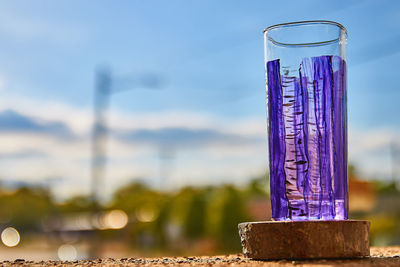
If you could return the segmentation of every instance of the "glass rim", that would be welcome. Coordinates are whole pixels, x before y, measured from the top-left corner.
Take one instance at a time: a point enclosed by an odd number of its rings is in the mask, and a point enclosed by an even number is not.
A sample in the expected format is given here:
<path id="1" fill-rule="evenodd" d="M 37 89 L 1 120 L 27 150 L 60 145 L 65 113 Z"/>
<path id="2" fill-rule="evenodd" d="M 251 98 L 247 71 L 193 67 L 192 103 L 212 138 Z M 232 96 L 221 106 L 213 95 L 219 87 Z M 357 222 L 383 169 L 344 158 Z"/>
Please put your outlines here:
<path id="1" fill-rule="evenodd" d="M 275 29 L 284 28 L 293 26 L 310 25 L 316 24 L 327 25 L 335 26 L 341 29 L 344 33 L 347 38 L 347 31 L 345 27 L 341 24 L 337 22 L 333 21 L 325 20 L 311 20 L 307 21 L 303 21 L 293 22 L 283 23 L 272 25 L 264 29 L 263 33 L 268 39 L 268 40 L 277 45 L 293 47 L 291 46 L 319 46 L 328 44 L 336 42 L 340 40 L 340 37 L 330 40 L 318 42 L 302 43 L 285 43 L 279 42 L 273 39 L 272 37 L 268 36 L 268 32 Z"/>

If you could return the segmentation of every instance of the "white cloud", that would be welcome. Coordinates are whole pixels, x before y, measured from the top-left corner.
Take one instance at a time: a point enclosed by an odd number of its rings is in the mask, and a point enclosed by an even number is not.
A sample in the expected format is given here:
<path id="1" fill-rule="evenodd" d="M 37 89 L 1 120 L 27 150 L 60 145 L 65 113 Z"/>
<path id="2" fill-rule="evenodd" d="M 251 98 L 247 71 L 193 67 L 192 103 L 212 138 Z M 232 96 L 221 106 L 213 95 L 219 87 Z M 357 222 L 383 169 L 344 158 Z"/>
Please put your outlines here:
<path id="1" fill-rule="evenodd" d="M 114 132 L 143 130 L 154 131 L 165 128 L 179 128 L 196 131 L 204 129 L 220 133 L 227 136 L 235 136 L 252 142 L 206 142 L 199 146 L 169 147 L 171 154 L 164 163 L 168 163 L 168 181 L 163 186 L 174 188 L 187 184 L 232 183 L 243 183 L 253 176 L 263 173 L 267 166 L 267 137 L 264 117 L 236 120 L 204 114 L 172 111 L 164 113 L 128 114 L 117 110 L 109 114 L 110 125 Z M 5 99 L 0 97 L 0 112 L 11 108 L 23 115 L 28 115 L 47 122 L 61 122 L 70 128 L 79 138 L 65 140 L 39 133 L 33 134 L 23 133 L 0 133 L 0 147 L 2 147 L 0 170 L 0 176 L 15 180 L 38 181 L 52 177 L 62 177 L 61 181 L 55 184 L 57 195 L 63 197 L 79 193 L 89 193 L 90 185 L 91 136 L 92 112 L 86 108 L 78 108 L 57 103 L 13 98 Z M 156 185 L 160 184 L 160 153 L 160 147 L 139 141 L 128 142 L 114 134 L 109 136 L 107 145 L 108 159 L 103 190 L 108 196 L 119 186 L 133 179 L 142 178 L 152 179 L 152 183 Z M 382 128 L 370 130 L 349 129 L 349 161 L 355 163 L 365 178 L 375 175 L 387 175 L 390 169 L 387 149 L 391 140 L 400 140 L 400 134 L 397 129 Z"/>
<path id="2" fill-rule="evenodd" d="M 10 110 L 14 110 L 22 114 L 38 119 L 49 122 L 64 122 L 75 134 L 83 136 L 90 133 L 93 118 L 92 111 L 87 108 L 79 108 L 56 102 L 34 100 L 11 95 L 1 94 L 0 97 L 0 111 Z"/>
<path id="3" fill-rule="evenodd" d="M 64 196 L 78 192 L 74 189 L 66 193 L 66 188 L 78 188 L 80 192 L 89 192 L 90 179 L 91 137 L 92 114 L 91 110 L 84 108 L 77 108 L 57 103 L 39 101 L 8 97 L 0 99 L 0 112 L 11 109 L 23 115 L 35 118 L 45 122 L 60 122 L 64 124 L 81 138 L 66 140 L 38 133 L 34 134 L 23 133 L 0 133 L 0 145 L 3 150 L 3 157 L 2 176 L 17 180 L 34 181 L 54 176 L 64 178 L 57 188 L 57 193 Z M 171 175 L 171 179 L 179 182 L 175 184 L 196 183 L 198 179 L 206 183 L 216 182 L 215 178 L 221 176 L 236 178 L 231 182 L 241 180 L 237 177 L 246 178 L 247 174 L 256 170 L 262 172 L 265 156 L 261 146 L 249 143 L 232 145 L 226 144 L 209 144 L 205 143 L 202 147 L 198 147 L 194 150 L 189 147 L 175 151 L 176 157 L 174 161 L 182 163 L 176 166 Z M 235 128 L 235 122 L 226 120 L 208 115 L 192 113 L 178 112 L 138 114 L 125 114 L 119 111 L 114 111 L 109 116 L 110 126 L 114 132 L 128 130 L 132 131 L 141 129 L 154 130 L 165 128 L 178 128 L 196 130 L 204 129 L 230 135 L 242 136 L 244 138 L 259 136 L 257 132 L 260 127 L 256 126 L 257 120 L 245 120 L 238 124 L 239 128 Z M 159 179 L 159 148 L 148 144 L 137 142 L 126 142 L 111 134 L 108 139 L 107 148 L 109 159 L 105 181 L 108 194 L 122 183 L 138 177 Z M 243 159 L 243 164 L 232 170 L 231 161 L 235 159 Z M 21 160 L 14 157 L 6 158 L 7 153 L 23 155 L 26 150 L 28 155 Z M 258 153 L 263 153 L 263 160 L 258 160 L 256 168 L 250 159 L 255 157 Z M 38 151 L 42 152 L 42 157 L 36 157 L 32 151 Z M 194 159 L 192 164 L 187 157 L 188 155 Z"/>
<path id="4" fill-rule="evenodd" d="M 353 129 L 349 132 L 349 162 L 355 164 L 362 177 L 367 179 L 372 178 L 388 179 L 391 174 L 392 163 L 390 147 L 393 145 L 400 148 L 400 132 L 398 129 L 385 127 L 386 128 L 379 128 L 367 130 Z"/>

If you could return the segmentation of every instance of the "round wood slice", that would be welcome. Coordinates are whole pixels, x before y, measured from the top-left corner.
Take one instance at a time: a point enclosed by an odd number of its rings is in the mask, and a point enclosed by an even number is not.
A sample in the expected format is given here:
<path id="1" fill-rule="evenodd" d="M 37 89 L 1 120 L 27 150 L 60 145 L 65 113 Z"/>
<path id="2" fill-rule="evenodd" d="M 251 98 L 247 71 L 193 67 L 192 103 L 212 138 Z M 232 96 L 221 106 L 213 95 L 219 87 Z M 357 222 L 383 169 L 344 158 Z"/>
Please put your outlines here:
<path id="1" fill-rule="evenodd" d="M 369 222 L 360 220 L 344 220 L 340 221 L 281 221 L 247 222 L 238 225 L 244 256 L 255 259 L 299 259 L 322 258 L 347 258 L 364 257 L 370 255 L 369 246 Z"/>

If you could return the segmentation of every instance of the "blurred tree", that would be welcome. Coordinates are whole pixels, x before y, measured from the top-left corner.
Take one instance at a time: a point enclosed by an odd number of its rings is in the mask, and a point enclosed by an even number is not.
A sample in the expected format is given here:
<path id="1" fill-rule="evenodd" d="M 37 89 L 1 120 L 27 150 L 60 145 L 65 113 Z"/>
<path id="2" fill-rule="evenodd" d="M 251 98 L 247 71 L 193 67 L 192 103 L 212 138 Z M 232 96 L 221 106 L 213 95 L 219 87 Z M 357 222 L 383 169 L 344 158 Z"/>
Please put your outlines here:
<path id="1" fill-rule="evenodd" d="M 348 163 L 348 178 L 349 180 L 358 179 L 357 173 L 356 169 L 354 165 L 350 163 L 349 165 Z"/>
<path id="2" fill-rule="evenodd" d="M 199 192 L 195 192 L 190 202 L 184 221 L 184 233 L 187 238 L 192 240 L 200 237 L 204 236 L 205 232 L 205 227 L 206 209 L 207 205 L 205 195 L 203 191 L 199 189 Z"/>
<path id="3" fill-rule="evenodd" d="M 230 185 L 225 185 L 221 197 L 221 203 L 219 209 L 218 216 L 219 214 L 218 223 L 216 229 L 216 236 L 223 251 L 239 252 L 241 247 L 237 226 L 239 223 L 247 221 L 249 217 L 246 212 L 244 206 L 244 202 L 241 195 L 239 190 L 234 187 Z"/>
<path id="4" fill-rule="evenodd" d="M 264 197 L 268 195 L 268 191 L 267 177 L 264 176 L 266 175 L 261 175 L 261 176 L 253 178 L 249 183 L 245 189 L 246 196 L 247 195 L 251 197 Z"/>
<path id="5" fill-rule="evenodd" d="M 92 206 L 93 204 L 89 196 L 85 196 L 81 195 L 82 196 L 75 196 L 67 200 L 60 204 L 59 205 L 59 209 L 61 213 L 65 213 L 84 212 L 88 212 L 92 210 Z"/>
<path id="6" fill-rule="evenodd" d="M 149 249 L 162 246 L 165 242 L 165 225 L 169 215 L 169 204 L 170 198 L 167 193 L 158 192 L 151 189 L 143 183 L 135 182 L 122 187 L 116 191 L 109 207 L 113 209 L 120 209 L 125 211 L 128 215 L 132 223 L 128 226 L 127 233 L 131 243 L 139 248 L 145 249 Z"/>
<path id="7" fill-rule="evenodd" d="M 39 231 L 41 227 L 42 218 L 48 215 L 55 210 L 55 208 L 50 193 L 45 189 L 37 187 L 22 187 L 13 192 L 3 192 L 0 196 L 0 216 L 3 218 L 7 218 L 5 224 L 15 227 L 21 232 Z"/>
<path id="8" fill-rule="evenodd" d="M 388 182 L 376 181 L 375 184 L 378 194 L 384 195 L 389 194 L 396 194 L 400 193 L 395 182 Z"/>
<path id="9" fill-rule="evenodd" d="M 160 207 L 160 211 L 158 216 L 155 222 L 155 226 L 154 228 L 156 239 L 156 246 L 160 248 L 164 248 L 167 244 L 167 235 L 166 230 L 170 217 L 171 201 L 172 203 L 171 198 L 161 205 L 163 206 Z"/>

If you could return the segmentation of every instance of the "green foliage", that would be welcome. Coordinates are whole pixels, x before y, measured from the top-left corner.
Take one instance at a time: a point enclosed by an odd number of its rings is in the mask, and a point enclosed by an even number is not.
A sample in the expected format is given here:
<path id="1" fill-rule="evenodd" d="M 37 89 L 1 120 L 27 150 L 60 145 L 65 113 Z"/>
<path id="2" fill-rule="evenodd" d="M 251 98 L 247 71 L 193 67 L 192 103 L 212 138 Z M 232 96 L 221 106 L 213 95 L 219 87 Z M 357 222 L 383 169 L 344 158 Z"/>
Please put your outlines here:
<path id="1" fill-rule="evenodd" d="M 51 213 L 56 211 L 55 206 L 48 191 L 42 188 L 34 188 L 22 187 L 13 192 L 2 192 L 0 195 L 0 216 L 1 220 L 4 224 L 13 226 L 23 232 L 26 231 L 36 231 L 40 230 L 42 219 Z"/>
<path id="2" fill-rule="evenodd" d="M 255 178 L 250 181 L 245 190 L 245 193 L 250 197 L 264 197 L 268 195 L 268 189 L 267 178 L 263 175 L 259 177 L 257 177 Z"/>
<path id="3" fill-rule="evenodd" d="M 125 186 L 116 191 L 109 205 L 103 209 L 121 209 L 128 214 L 130 223 L 124 230 L 124 239 L 133 246 L 142 249 L 165 249 L 169 247 L 174 247 L 175 240 L 171 239 L 168 227 L 174 225 L 181 248 L 185 249 L 186 244 L 193 244 L 206 238 L 213 241 L 221 251 L 239 251 L 240 247 L 237 231 L 237 224 L 248 219 L 245 209 L 245 201 L 253 196 L 265 196 L 265 186 L 261 178 L 252 181 L 244 190 L 239 190 L 231 185 L 220 186 L 196 187 L 186 187 L 175 193 L 171 192 L 158 192 L 141 183 L 132 183 Z M 49 217 L 67 217 L 73 214 L 91 212 L 95 207 L 88 196 L 75 196 L 61 203 L 55 203 L 46 189 L 24 187 L 12 192 L 0 192 L 0 223 L 5 223 L 15 227 L 24 232 L 42 232 L 42 221 Z M 99 233 L 102 239 L 121 238 L 116 232 L 106 231 Z"/>
<path id="4" fill-rule="evenodd" d="M 389 194 L 399 194 L 400 192 L 397 187 L 396 183 L 394 182 L 386 182 L 376 181 L 375 184 L 375 186 L 377 190 L 378 194 L 384 194 L 382 195 Z"/>
<path id="5" fill-rule="evenodd" d="M 70 213 L 81 212 L 87 212 L 92 210 L 93 208 L 93 204 L 90 198 L 86 196 L 75 196 L 71 198 L 60 204 L 59 205 L 59 209 L 60 213 L 66 214 Z"/>
<path id="6" fill-rule="evenodd" d="M 240 240 L 238 234 L 238 230 L 237 226 L 239 223 L 249 220 L 248 216 L 245 211 L 244 204 L 242 197 L 239 190 L 232 186 L 225 186 L 222 191 L 221 199 L 222 199 L 219 209 L 219 214 L 218 223 L 216 229 L 216 235 L 223 250 L 232 251 L 240 251 Z"/>
<path id="7" fill-rule="evenodd" d="M 205 196 L 203 192 L 197 192 L 193 194 L 193 195 L 189 205 L 188 210 L 185 217 L 183 227 L 184 225 L 184 233 L 187 238 L 191 240 L 204 236 L 205 231 L 206 217 L 206 211 L 207 205 Z"/>
<path id="8" fill-rule="evenodd" d="M 250 210 L 253 200 L 268 199 L 268 186 L 266 176 L 260 176 L 252 180 L 246 185 L 240 188 L 230 185 L 199 187 L 185 187 L 176 192 L 161 192 L 154 190 L 142 183 L 135 182 L 122 187 L 115 192 L 109 204 L 102 209 L 119 209 L 125 211 L 129 218 L 129 224 L 122 230 L 111 230 L 98 232 L 99 238 L 105 240 L 117 240 L 133 246 L 136 250 L 159 251 L 168 251 L 183 254 L 202 244 L 207 244 L 213 248 L 212 253 L 235 253 L 240 251 L 240 243 L 237 227 L 238 223 L 254 220 L 249 214 L 254 214 L 254 210 Z M 48 191 L 42 188 L 33 188 L 23 187 L 13 191 L 0 191 L 0 225 L 5 226 L 10 225 L 25 233 L 42 231 L 42 222 L 48 218 L 58 218 L 67 217 L 73 214 L 91 212 L 94 208 L 90 198 L 86 196 L 75 196 L 61 203 L 55 203 Z M 373 211 L 367 214 L 361 214 L 359 219 L 367 219 L 372 221 L 371 230 L 371 244 L 396 244 L 400 239 L 400 213 L 394 205 L 400 196 L 400 192 L 394 183 L 375 182 L 375 187 L 380 205 Z M 355 170 L 350 168 L 350 173 L 354 174 Z"/>
<path id="9" fill-rule="evenodd" d="M 348 167 L 348 174 L 349 180 L 351 180 L 357 177 L 358 176 L 356 170 L 355 166 L 353 164 L 349 164 Z"/>
<path id="10" fill-rule="evenodd" d="M 127 229 L 131 245 L 140 246 L 144 248 L 159 247 L 165 245 L 166 239 L 165 226 L 169 217 L 170 199 L 167 194 L 155 191 L 151 189 L 142 183 L 132 183 L 123 187 L 115 192 L 113 200 L 109 208 L 116 209 L 120 209 L 126 212 L 133 223 Z"/>

